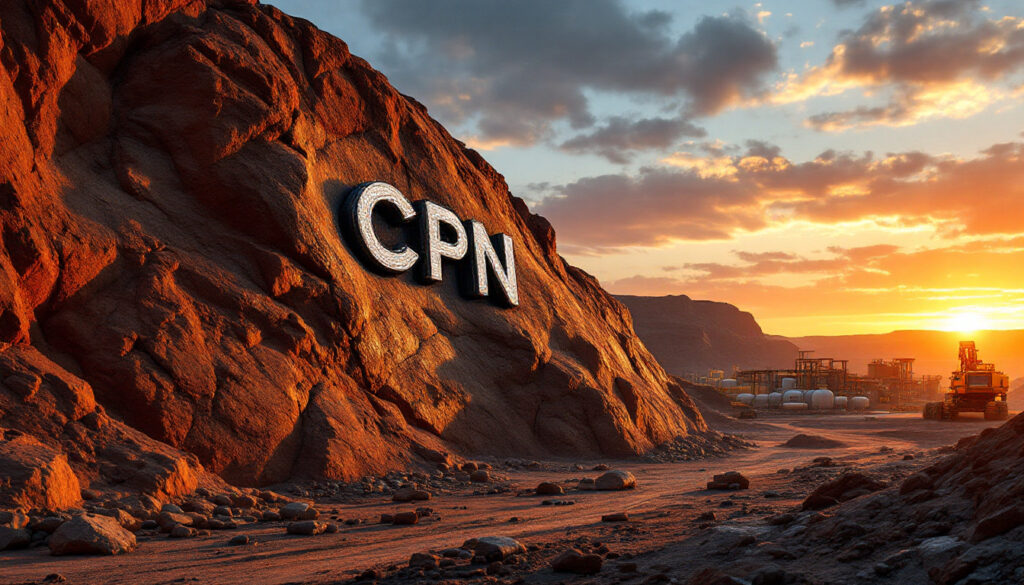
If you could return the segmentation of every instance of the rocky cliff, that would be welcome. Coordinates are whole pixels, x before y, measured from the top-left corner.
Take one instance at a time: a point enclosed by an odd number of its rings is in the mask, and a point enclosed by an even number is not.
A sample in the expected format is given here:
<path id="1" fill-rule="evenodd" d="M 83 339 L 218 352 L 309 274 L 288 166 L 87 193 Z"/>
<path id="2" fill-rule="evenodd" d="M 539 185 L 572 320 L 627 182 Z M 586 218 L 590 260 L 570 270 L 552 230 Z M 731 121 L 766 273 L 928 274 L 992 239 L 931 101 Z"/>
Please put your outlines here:
<path id="1" fill-rule="evenodd" d="M 617 295 L 618 299 L 628 308 L 632 316 L 636 332 L 666 370 L 677 375 L 692 373 L 705 375 L 708 369 L 723 369 L 728 375 L 735 366 L 744 369 L 775 368 L 791 368 L 798 352 L 797 346 L 786 340 L 766 336 L 751 314 L 728 303 L 694 300 L 684 295 L 671 295 L 656 297 Z"/>
<path id="2" fill-rule="evenodd" d="M 634 334 L 629 313 L 589 276 L 558 257 L 551 225 L 510 194 L 502 176 L 430 118 L 424 106 L 392 88 L 385 77 L 348 51 L 345 43 L 272 7 L 237 1 L 19 0 L 0 4 L 0 117 L 4 131 L 0 144 L 0 380 L 0 420 L 4 441 L 42 441 L 57 468 L 66 458 L 84 487 L 117 485 L 170 493 L 189 491 L 210 472 L 238 485 L 265 484 L 296 476 L 348 478 L 454 452 L 481 454 L 629 456 L 706 426 L 683 391 L 670 380 Z M 431 287 L 416 285 L 410 276 L 380 277 L 361 265 L 338 232 L 337 209 L 351 186 L 366 181 L 385 181 L 413 200 L 429 198 L 514 239 L 521 304 L 512 310 L 460 297 L 453 276 Z"/>

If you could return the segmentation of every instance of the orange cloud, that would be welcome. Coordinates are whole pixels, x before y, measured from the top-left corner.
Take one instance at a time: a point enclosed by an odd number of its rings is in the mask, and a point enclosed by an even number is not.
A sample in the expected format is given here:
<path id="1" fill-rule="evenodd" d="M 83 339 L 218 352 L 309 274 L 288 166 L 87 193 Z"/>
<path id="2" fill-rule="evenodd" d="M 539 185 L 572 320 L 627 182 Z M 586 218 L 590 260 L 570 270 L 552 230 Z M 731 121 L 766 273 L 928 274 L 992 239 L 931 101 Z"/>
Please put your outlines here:
<path id="1" fill-rule="evenodd" d="M 892 229 L 923 225 L 949 236 L 1018 233 L 1024 212 L 1024 143 L 995 144 L 973 159 L 963 160 L 915 152 L 895 153 L 879 159 L 869 153 L 861 155 L 825 151 L 813 160 L 799 163 L 784 158 L 775 147 L 753 142 L 744 154 L 724 155 L 718 150 L 701 157 L 688 153 L 670 159 L 678 168 L 647 168 L 632 176 L 619 174 L 587 178 L 554 189 L 555 194 L 541 202 L 536 209 L 551 220 L 565 244 L 594 251 L 625 246 L 662 246 L 685 240 L 729 239 L 741 233 L 779 228 L 793 221 L 827 224 L 869 222 Z"/>

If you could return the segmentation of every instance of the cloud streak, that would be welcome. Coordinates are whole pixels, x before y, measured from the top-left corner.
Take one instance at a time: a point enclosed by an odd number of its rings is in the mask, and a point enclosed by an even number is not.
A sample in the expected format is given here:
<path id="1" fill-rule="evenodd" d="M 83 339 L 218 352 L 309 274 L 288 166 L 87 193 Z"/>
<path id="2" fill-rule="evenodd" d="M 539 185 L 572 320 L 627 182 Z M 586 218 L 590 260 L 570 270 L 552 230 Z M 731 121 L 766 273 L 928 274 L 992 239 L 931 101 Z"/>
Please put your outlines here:
<path id="1" fill-rule="evenodd" d="M 702 153 L 681 152 L 665 159 L 672 166 L 644 168 L 635 174 L 611 174 L 581 179 L 566 185 L 549 187 L 549 195 L 538 205 L 538 212 L 548 217 L 558 231 L 562 242 L 594 252 L 628 246 L 661 246 L 684 240 L 730 239 L 741 233 L 780 227 L 798 221 L 826 224 L 870 221 L 879 225 L 900 227 L 927 225 L 948 236 L 1018 233 L 1024 216 L 1024 143 L 996 144 L 970 160 L 911 151 L 881 156 L 825 151 L 811 161 L 794 162 L 781 155 L 777 147 L 752 141 L 744 153 L 728 154 L 718 150 Z"/>
<path id="2" fill-rule="evenodd" d="M 742 14 L 703 17 L 692 29 L 674 38 L 668 31 L 672 15 L 659 11 L 632 12 L 616 0 L 569 0 L 558 2 L 527 0 L 520 2 L 439 0 L 435 2 L 410 3 L 399 0 L 366 0 L 361 7 L 387 47 L 379 59 L 397 87 L 420 98 L 447 123 L 466 124 L 475 128 L 477 143 L 529 145 L 552 137 L 554 123 L 564 122 L 580 131 L 596 123 L 587 98 L 587 92 L 609 92 L 666 101 L 681 106 L 681 117 L 709 115 L 764 91 L 763 76 L 777 68 L 778 59 L 775 45 Z M 601 141 L 600 128 L 579 140 Z M 604 128 L 622 122 L 611 118 Z M 626 147 L 644 146 L 642 140 Z"/>

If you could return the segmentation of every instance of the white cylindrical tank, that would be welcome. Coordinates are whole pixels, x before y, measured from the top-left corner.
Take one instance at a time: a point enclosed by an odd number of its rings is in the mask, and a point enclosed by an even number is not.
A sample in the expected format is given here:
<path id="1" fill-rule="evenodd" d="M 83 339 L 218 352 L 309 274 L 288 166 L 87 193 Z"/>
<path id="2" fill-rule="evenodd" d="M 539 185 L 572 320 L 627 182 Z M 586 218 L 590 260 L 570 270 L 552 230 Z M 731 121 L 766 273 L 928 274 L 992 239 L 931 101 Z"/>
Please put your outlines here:
<path id="1" fill-rule="evenodd" d="M 783 390 L 795 389 L 796 385 L 796 381 L 797 382 L 796 378 L 790 377 L 784 377 L 781 381 Z"/>
<path id="2" fill-rule="evenodd" d="M 769 394 L 758 394 L 754 396 L 752 406 L 755 408 L 765 408 L 769 407 Z"/>
<path id="3" fill-rule="evenodd" d="M 736 401 L 748 405 L 752 405 L 755 399 L 755 395 L 747 393 L 741 393 L 736 396 Z"/>
<path id="4" fill-rule="evenodd" d="M 783 410 L 806 410 L 809 406 L 803 402 L 788 402 L 782 404 Z"/>
<path id="5" fill-rule="evenodd" d="M 864 396 L 855 396 L 850 398 L 848 402 L 848 408 L 851 410 L 864 410 L 868 409 L 870 405 L 870 399 Z"/>
<path id="6" fill-rule="evenodd" d="M 783 394 L 780 392 L 773 392 L 768 395 L 768 406 L 774 408 L 780 407 L 783 402 Z"/>
<path id="7" fill-rule="evenodd" d="M 800 390 L 792 389 L 784 392 L 783 395 L 783 403 L 803 403 L 803 392 Z"/>
<path id="8" fill-rule="evenodd" d="M 839 409 L 846 409 L 848 405 L 848 398 L 845 396 L 836 396 L 834 399 L 834 408 Z"/>
<path id="9" fill-rule="evenodd" d="M 731 388 L 737 386 L 737 381 L 734 379 L 728 378 L 730 379 L 722 379 L 719 386 L 725 388 Z"/>
<path id="10" fill-rule="evenodd" d="M 814 390 L 803 390 L 803 401 L 807 404 L 810 409 L 811 406 L 811 399 L 813 395 Z"/>
<path id="11" fill-rule="evenodd" d="M 833 392 L 827 389 L 822 388 L 808 393 L 811 395 L 810 402 L 810 407 L 813 409 L 832 409 L 834 406 L 835 397 Z"/>

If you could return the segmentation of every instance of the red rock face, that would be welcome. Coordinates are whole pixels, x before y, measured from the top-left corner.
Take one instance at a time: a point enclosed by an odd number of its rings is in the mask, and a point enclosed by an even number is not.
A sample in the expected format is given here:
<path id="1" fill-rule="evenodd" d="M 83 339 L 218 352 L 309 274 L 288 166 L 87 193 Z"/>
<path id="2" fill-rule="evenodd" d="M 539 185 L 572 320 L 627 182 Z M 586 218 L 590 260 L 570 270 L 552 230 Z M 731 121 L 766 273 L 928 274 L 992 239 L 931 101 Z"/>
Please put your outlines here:
<path id="1" fill-rule="evenodd" d="M 3 2 L 0 92 L 0 215 L 4 238 L 0 264 L 0 364 L 0 426 L 23 430 L 66 450 L 77 444 L 67 435 L 94 414 L 110 432 L 83 433 L 85 446 L 112 449 L 128 436 L 143 436 L 132 456 L 152 462 L 160 450 L 169 462 L 145 475 L 148 490 L 194 487 L 201 464 L 234 484 L 265 484 L 298 475 L 346 478 L 399 466 L 431 449 L 502 455 L 630 455 L 705 426 L 686 394 L 671 381 L 635 336 L 628 313 L 589 276 L 559 258 L 551 225 L 510 194 L 502 176 L 430 118 L 422 105 L 394 90 L 380 73 L 349 53 L 343 42 L 273 8 L 240 2 L 26 2 Z M 351 185 L 373 180 L 389 182 L 412 200 L 429 198 L 514 239 L 522 306 L 509 310 L 460 297 L 453 269 L 439 285 L 421 287 L 408 275 L 381 277 L 364 269 L 340 235 L 335 212 Z M 86 449 L 68 459 L 87 481 L 103 481 L 104 452 Z"/>

